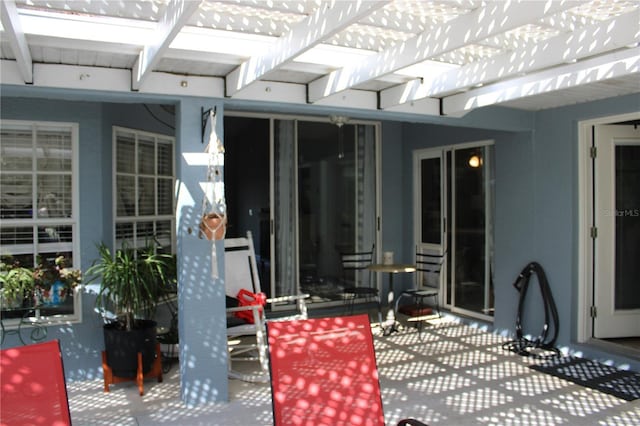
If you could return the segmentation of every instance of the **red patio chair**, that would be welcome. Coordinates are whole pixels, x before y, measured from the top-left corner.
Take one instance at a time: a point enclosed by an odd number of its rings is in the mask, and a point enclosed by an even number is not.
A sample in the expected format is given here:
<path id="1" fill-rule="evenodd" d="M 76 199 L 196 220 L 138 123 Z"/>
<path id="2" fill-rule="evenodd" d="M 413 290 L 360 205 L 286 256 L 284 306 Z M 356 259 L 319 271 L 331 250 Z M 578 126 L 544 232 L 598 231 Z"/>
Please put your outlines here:
<path id="1" fill-rule="evenodd" d="M 0 351 L 0 382 L 1 386 L 0 399 L 0 426 L 38 425 L 62 426 L 71 424 L 62 358 L 58 339 L 52 341 L 7 349 Z"/>
<path id="2" fill-rule="evenodd" d="M 343 425 L 384 426 L 384 419 L 381 395 L 369 317 L 364 315 L 271 322 L 267 322 L 274 425 L 294 425 L 335 426 Z M 400 421 L 399 425 L 425 426 L 413 418 Z"/>

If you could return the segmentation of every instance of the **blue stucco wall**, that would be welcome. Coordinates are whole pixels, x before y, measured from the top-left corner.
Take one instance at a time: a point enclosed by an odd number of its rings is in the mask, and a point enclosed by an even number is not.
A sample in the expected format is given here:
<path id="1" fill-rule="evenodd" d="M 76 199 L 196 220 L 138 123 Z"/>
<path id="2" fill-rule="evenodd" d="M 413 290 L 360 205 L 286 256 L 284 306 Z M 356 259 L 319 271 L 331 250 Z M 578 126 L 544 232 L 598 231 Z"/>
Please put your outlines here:
<path id="1" fill-rule="evenodd" d="M 534 167 L 532 171 L 534 210 L 534 255 L 545 268 L 559 309 L 560 323 L 560 333 L 558 341 L 560 345 L 570 345 L 575 343 L 577 334 L 578 280 L 577 270 L 580 260 L 577 256 L 578 252 L 578 148 L 578 123 L 585 120 L 640 111 L 640 95 L 636 94 L 582 104 L 537 112 L 535 118 L 535 132 L 532 149 L 534 160 Z"/>
<path id="2" fill-rule="evenodd" d="M 0 100 L 2 119 L 70 122 L 79 124 L 79 167 L 80 213 L 79 220 L 80 254 L 79 267 L 85 270 L 97 256 L 96 244 L 102 241 L 110 243 L 112 236 L 111 192 L 112 176 L 111 160 L 112 156 L 111 125 L 118 125 L 148 131 L 167 134 L 167 127 L 150 120 L 147 111 L 140 105 L 42 99 L 29 99 L 3 96 Z M 64 359 L 66 376 L 70 381 L 101 377 L 101 353 L 103 349 L 102 328 L 102 319 L 94 312 L 95 286 L 89 285 L 84 289 L 82 323 L 48 327 L 47 339 L 60 339 Z M 10 347 L 20 344 L 16 335 L 7 335 L 2 347 Z"/>
<path id="3" fill-rule="evenodd" d="M 495 307 L 494 326 L 499 329 L 507 328 L 514 323 L 517 300 L 517 293 L 511 286 L 520 269 L 529 262 L 533 254 L 531 239 L 533 231 L 533 214 L 531 194 L 532 189 L 531 176 L 533 161 L 531 156 L 532 132 L 512 132 L 422 124 L 404 124 L 402 128 L 403 148 L 403 156 L 397 169 L 402 175 L 404 200 L 402 236 L 402 251 L 407 256 L 412 256 L 414 240 L 413 225 L 413 154 L 416 150 L 478 141 L 491 140 L 495 141 L 495 187 L 494 248 L 495 264 L 494 279 Z M 529 121 L 533 124 L 533 114 Z"/>

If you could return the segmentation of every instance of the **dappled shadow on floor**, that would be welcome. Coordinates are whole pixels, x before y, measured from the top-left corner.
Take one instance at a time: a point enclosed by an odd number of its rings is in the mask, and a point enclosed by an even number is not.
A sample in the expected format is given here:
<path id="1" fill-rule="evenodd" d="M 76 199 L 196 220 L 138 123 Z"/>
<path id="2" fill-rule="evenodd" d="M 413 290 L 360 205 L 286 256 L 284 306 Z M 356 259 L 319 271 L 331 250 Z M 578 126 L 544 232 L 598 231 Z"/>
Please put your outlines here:
<path id="1" fill-rule="evenodd" d="M 531 369 L 529 365 L 540 361 L 514 354 L 501 348 L 507 338 L 489 333 L 481 328 L 462 324 L 449 317 L 427 323 L 419 334 L 415 327 L 402 327 L 399 332 L 385 337 L 374 323 L 374 341 L 386 423 L 394 424 L 402 418 L 413 417 L 432 425 L 526 425 L 530 426 L 567 425 L 621 425 L 640 424 L 640 401 L 629 402 Z M 70 408 L 74 425 L 240 425 L 247 424 L 272 425 L 271 392 L 269 384 L 257 384 L 230 380 L 230 402 L 186 407 L 180 399 L 179 375 L 175 364 L 163 383 L 145 382 L 145 396 L 139 396 L 135 385 L 125 383 L 113 386 L 110 393 L 102 393 L 102 381 L 74 382 L 68 385 Z"/>

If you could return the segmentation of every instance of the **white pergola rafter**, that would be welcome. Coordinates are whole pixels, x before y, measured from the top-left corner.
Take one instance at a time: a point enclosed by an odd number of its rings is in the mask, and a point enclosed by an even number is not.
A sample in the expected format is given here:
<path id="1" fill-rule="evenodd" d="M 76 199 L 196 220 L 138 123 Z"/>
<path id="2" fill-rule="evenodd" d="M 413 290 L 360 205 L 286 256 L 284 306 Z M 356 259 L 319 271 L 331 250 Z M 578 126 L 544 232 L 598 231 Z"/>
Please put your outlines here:
<path id="1" fill-rule="evenodd" d="M 461 116 L 473 109 L 523 98 L 567 89 L 637 74 L 640 82 L 640 47 L 635 47 L 586 60 L 565 66 L 543 71 L 523 77 L 508 80 L 444 98 L 442 112 L 446 115 Z"/>
<path id="2" fill-rule="evenodd" d="M 429 97 L 440 97 L 482 84 L 547 68 L 556 65 L 559 57 L 567 63 L 608 51 L 615 47 L 619 48 L 640 42 L 640 26 L 638 26 L 638 14 L 635 12 L 626 14 L 614 19 L 585 27 L 575 33 L 563 34 L 539 43 L 533 48 L 527 47 L 469 64 L 434 77 L 415 80 L 380 91 L 380 108 L 385 109 L 398 105 L 412 102 Z"/>
<path id="3" fill-rule="evenodd" d="M 312 15 L 298 24 L 286 34 L 279 38 L 271 49 L 261 55 L 252 57 L 244 62 L 226 76 L 226 86 L 227 96 L 232 96 L 267 74 L 335 34 L 379 8 L 390 2 L 390 0 L 374 1 L 366 1 L 360 0 L 355 2 L 337 1 L 320 8 Z"/>
<path id="4" fill-rule="evenodd" d="M 23 31 L 15 0 L 4 0 L 0 2 L 0 15 L 2 24 L 4 28 L 4 34 L 8 40 L 15 57 L 21 75 L 25 83 L 33 83 L 33 64 L 27 40 Z"/>
<path id="5" fill-rule="evenodd" d="M 309 84 L 309 102 L 313 103 L 323 98 L 387 74 L 486 38 L 527 24 L 536 19 L 565 10 L 576 5 L 572 2 L 526 1 L 524 2 L 493 2 L 452 20 L 436 26 L 408 40 L 356 64 L 342 68 L 314 81 Z"/>
<path id="6" fill-rule="evenodd" d="M 158 23 L 153 36 L 150 42 L 144 46 L 137 59 L 133 67 L 132 74 L 132 90 L 139 90 L 143 82 L 153 70 L 154 66 L 158 63 L 173 40 L 196 10 L 200 7 L 201 1 L 183 0 L 171 0 L 168 4 L 161 18 Z"/>

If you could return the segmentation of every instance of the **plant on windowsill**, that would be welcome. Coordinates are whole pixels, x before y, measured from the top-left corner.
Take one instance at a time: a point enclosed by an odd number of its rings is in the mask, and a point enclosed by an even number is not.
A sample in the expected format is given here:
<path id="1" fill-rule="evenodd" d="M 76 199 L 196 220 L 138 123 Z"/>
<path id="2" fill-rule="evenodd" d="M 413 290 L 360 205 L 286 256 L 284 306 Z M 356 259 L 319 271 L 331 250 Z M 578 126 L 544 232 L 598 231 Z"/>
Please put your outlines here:
<path id="1" fill-rule="evenodd" d="M 63 256 L 58 256 L 51 262 L 44 261 L 40 258 L 37 266 L 33 270 L 34 285 L 33 296 L 34 302 L 36 306 L 56 306 L 65 302 L 67 298 L 82 281 L 82 272 L 78 269 L 73 269 L 68 267 L 68 259 Z"/>
<path id="2" fill-rule="evenodd" d="M 111 311 L 113 318 L 104 325 L 106 361 L 114 376 L 135 378 L 137 370 L 137 354 L 142 352 L 143 364 L 143 373 L 150 371 L 156 357 L 156 323 L 152 319 L 159 301 L 165 292 L 166 284 L 171 280 L 167 275 L 171 268 L 172 256 L 156 253 L 151 241 L 144 248 L 137 250 L 126 245 L 113 252 L 103 243 L 98 246 L 99 256 L 87 271 L 90 281 L 101 280 L 95 306 L 104 314 Z"/>
<path id="3" fill-rule="evenodd" d="M 34 287 L 34 282 L 33 271 L 28 268 L 21 266 L 19 262 L 15 262 L 8 258 L 3 258 L 0 262 L 0 285 L 1 289 L 0 296 L 0 305 L 2 309 L 14 309 L 23 307 L 23 306 L 33 293 Z"/>

